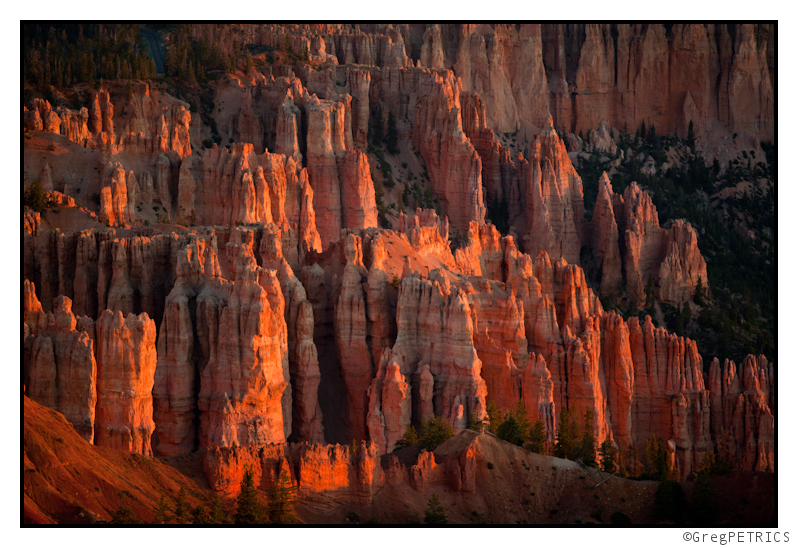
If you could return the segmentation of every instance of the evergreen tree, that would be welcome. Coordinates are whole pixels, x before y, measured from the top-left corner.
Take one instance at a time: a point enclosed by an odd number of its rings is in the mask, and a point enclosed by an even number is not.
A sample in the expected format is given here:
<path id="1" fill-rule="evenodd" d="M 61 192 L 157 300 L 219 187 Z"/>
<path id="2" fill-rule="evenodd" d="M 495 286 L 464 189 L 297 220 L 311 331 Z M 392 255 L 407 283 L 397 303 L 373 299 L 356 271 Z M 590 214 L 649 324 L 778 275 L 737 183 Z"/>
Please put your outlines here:
<path id="1" fill-rule="evenodd" d="M 524 442 L 524 434 L 519 426 L 514 414 L 508 414 L 505 419 L 499 427 L 496 434 L 501 439 L 517 445 L 522 446 Z"/>
<path id="2" fill-rule="evenodd" d="M 179 524 L 183 524 L 187 522 L 189 514 L 189 508 L 187 502 L 187 495 L 184 488 L 181 487 L 177 498 L 175 502 L 175 507 L 173 511 L 175 522 Z"/>
<path id="3" fill-rule="evenodd" d="M 694 151 L 695 149 L 694 125 L 692 120 L 690 120 L 688 128 L 687 142 L 690 149 Z"/>
<path id="4" fill-rule="evenodd" d="M 489 423 L 488 427 L 488 431 L 494 434 L 496 434 L 499 427 L 503 420 L 502 412 L 493 400 L 488 400 L 486 404 L 486 413 L 488 417 Z"/>
<path id="5" fill-rule="evenodd" d="M 209 524 L 209 519 L 205 508 L 203 505 L 199 505 L 191 511 L 192 519 L 193 524 L 197 525 L 200 524 Z"/>
<path id="6" fill-rule="evenodd" d="M 395 448 L 403 448 L 411 446 L 418 443 L 418 435 L 415 428 L 411 424 L 407 429 L 403 437 L 395 443 Z"/>
<path id="7" fill-rule="evenodd" d="M 528 441 L 528 436 L 531 425 L 526 408 L 524 405 L 522 400 L 518 400 L 515 412 L 515 418 L 521 433 L 524 442 Z"/>
<path id="8" fill-rule="evenodd" d="M 606 472 L 611 473 L 615 471 L 615 460 L 616 454 L 615 449 L 611 440 L 607 437 L 602 443 L 600 447 L 601 465 L 602 470 Z"/>
<path id="9" fill-rule="evenodd" d="M 703 299 L 705 292 L 703 284 L 703 278 L 699 276 L 699 278 L 697 282 L 694 290 L 693 299 L 696 304 L 700 306 L 704 305 Z"/>
<path id="10" fill-rule="evenodd" d="M 481 432 L 483 423 L 483 420 L 477 420 L 475 414 L 471 412 L 466 428 L 477 432 Z M 401 198 L 401 193 L 400 196 Z"/>
<path id="11" fill-rule="evenodd" d="M 690 513 L 693 523 L 700 525 L 707 525 L 713 522 L 717 519 L 718 508 L 715 499 L 715 489 L 709 472 L 702 467 L 696 478 L 690 504 Z"/>
<path id="12" fill-rule="evenodd" d="M 288 524 L 296 522 L 296 516 L 294 510 L 294 506 L 297 487 L 292 485 L 290 477 L 284 470 L 281 474 L 275 484 L 274 488 L 269 491 L 268 515 L 271 524 Z"/>
<path id="13" fill-rule="evenodd" d="M 24 204 L 31 208 L 33 210 L 40 213 L 44 211 L 45 203 L 41 181 L 37 180 L 31 182 L 29 189 L 24 193 Z"/>
<path id="14" fill-rule="evenodd" d="M 454 435 L 452 426 L 441 417 L 437 416 L 431 418 L 422 420 L 419 436 L 419 451 L 424 450 L 432 451 Z"/>
<path id="15" fill-rule="evenodd" d="M 645 455 L 646 461 L 645 466 L 645 470 L 647 474 L 654 478 L 667 478 L 670 472 L 668 464 L 667 454 L 662 441 L 659 437 L 653 435 L 645 442 Z"/>
<path id="16" fill-rule="evenodd" d="M 530 429 L 528 447 L 530 451 L 541 454 L 546 454 L 546 443 L 547 439 L 546 435 L 545 426 L 542 420 L 538 419 L 534 423 Z"/>
<path id="17" fill-rule="evenodd" d="M 448 520 L 445 511 L 441 505 L 437 496 L 438 495 L 433 495 L 428 502 L 428 507 L 425 513 L 424 523 L 430 525 L 436 525 L 447 524 Z"/>
<path id="18" fill-rule="evenodd" d="M 715 455 L 713 451 L 708 451 L 705 453 L 699 468 L 699 473 L 703 473 L 709 476 L 715 475 L 716 465 L 716 459 Z"/>
<path id="19" fill-rule="evenodd" d="M 595 467 L 596 465 L 596 450 L 595 437 L 593 431 L 593 413 L 592 409 L 587 409 L 584 418 L 582 439 L 581 440 L 579 453 L 585 465 Z"/>
<path id="20" fill-rule="evenodd" d="M 157 524 L 162 524 L 169 523 L 170 517 L 171 509 L 164 496 L 162 494 L 159 504 L 155 507 L 156 513 L 154 523 Z"/>
<path id="21" fill-rule="evenodd" d="M 126 525 L 135 524 L 142 524 L 145 522 L 135 514 L 132 511 L 129 507 L 120 507 L 112 516 L 111 524 L 122 524 Z"/>
<path id="22" fill-rule="evenodd" d="M 254 473 L 249 466 L 245 472 L 240 485 L 241 487 L 237 502 L 237 511 L 235 515 L 235 524 L 257 524 L 262 522 L 262 508 L 257 496 L 257 492 L 254 481 Z"/>
<path id="23" fill-rule="evenodd" d="M 579 437 L 580 439 L 579 426 L 572 416 L 572 412 L 568 409 L 564 409 L 560 415 L 559 427 L 557 433 L 554 455 L 558 457 L 572 460 L 576 458 L 579 445 Z"/>
<path id="24" fill-rule="evenodd" d="M 223 507 L 222 502 L 218 494 L 219 493 L 214 493 L 211 503 L 208 523 L 213 524 L 222 524 L 227 522 L 228 518 L 225 513 Z"/>
<path id="25" fill-rule="evenodd" d="M 683 522 L 683 513 L 687 502 L 685 494 L 680 484 L 667 478 L 662 479 L 655 494 L 655 513 L 658 517 L 679 523 Z"/>

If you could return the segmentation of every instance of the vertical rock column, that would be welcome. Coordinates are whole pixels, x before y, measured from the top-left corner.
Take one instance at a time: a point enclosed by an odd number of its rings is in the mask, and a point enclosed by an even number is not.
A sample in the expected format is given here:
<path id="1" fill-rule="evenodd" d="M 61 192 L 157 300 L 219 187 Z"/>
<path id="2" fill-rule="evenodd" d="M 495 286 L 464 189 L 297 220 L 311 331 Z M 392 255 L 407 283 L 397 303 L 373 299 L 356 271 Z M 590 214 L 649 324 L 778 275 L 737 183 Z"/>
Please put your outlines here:
<path id="1" fill-rule="evenodd" d="M 367 343 L 367 302 L 362 283 L 369 275 L 363 264 L 361 239 L 357 236 L 349 234 L 345 243 L 345 253 L 347 261 L 343 276 L 341 291 L 336 308 L 336 343 L 342 375 L 347 392 L 346 396 L 349 410 L 346 422 L 349 437 L 361 440 L 366 439 L 366 426 L 365 422 L 368 404 L 367 391 L 374 375 L 371 357 Z"/>
<path id="2" fill-rule="evenodd" d="M 151 436 L 156 427 L 153 418 L 153 398 L 152 394 L 156 365 L 156 333 L 155 322 L 145 313 L 124 317 L 121 311 L 105 310 L 96 323 L 97 337 L 97 390 L 96 445 L 152 456 Z"/>
<path id="3" fill-rule="evenodd" d="M 215 295 L 200 295 L 198 299 L 198 319 L 200 336 L 207 351 L 208 360 L 201 373 L 201 388 L 199 396 L 200 422 L 200 443 L 202 447 L 233 446 L 246 447 L 285 442 L 286 432 L 284 421 L 284 393 L 287 387 L 287 359 L 284 367 L 283 361 L 287 353 L 287 340 L 283 298 L 274 271 L 264 271 L 260 275 L 265 278 L 259 283 L 259 269 L 252 255 L 242 254 L 237 258 L 236 279 L 226 298 Z M 290 398 L 288 412 L 290 417 Z"/>
<path id="4" fill-rule="evenodd" d="M 62 413 L 80 435 L 91 444 L 94 440 L 97 368 L 93 351 L 94 345 L 92 339 L 94 328 L 90 319 L 81 317 L 81 329 L 77 330 L 78 322 L 71 310 L 71 300 L 62 296 L 55 299 L 52 315 L 48 314 L 50 323 L 31 342 L 26 370 L 27 395 L 39 403 Z M 44 314 L 33 302 L 28 308 L 37 309 L 40 320 Z"/>

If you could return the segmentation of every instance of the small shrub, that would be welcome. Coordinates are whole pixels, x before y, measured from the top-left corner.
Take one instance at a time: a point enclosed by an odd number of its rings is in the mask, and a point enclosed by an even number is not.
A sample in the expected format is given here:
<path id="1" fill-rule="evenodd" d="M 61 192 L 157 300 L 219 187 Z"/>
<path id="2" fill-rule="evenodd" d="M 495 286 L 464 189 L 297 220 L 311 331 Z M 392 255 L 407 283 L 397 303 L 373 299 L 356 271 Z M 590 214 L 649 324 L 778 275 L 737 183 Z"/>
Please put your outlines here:
<path id="1" fill-rule="evenodd" d="M 494 464 L 492 462 L 488 462 L 487 464 L 487 468 L 491 470 L 495 469 L 494 468 Z"/>
<path id="2" fill-rule="evenodd" d="M 24 204 L 33 210 L 40 213 L 45 209 L 45 203 L 44 194 L 42 190 L 42 186 L 40 181 L 36 180 L 31 183 L 29 188 L 23 195 Z"/>
<path id="3" fill-rule="evenodd" d="M 142 524 L 145 522 L 131 511 L 130 507 L 120 507 L 113 515 L 111 523 L 114 524 L 122 524 L 126 525 L 133 524 Z"/>
<path id="4" fill-rule="evenodd" d="M 436 525 L 447 524 L 448 520 L 445 511 L 441 505 L 437 496 L 438 495 L 433 495 L 428 502 L 428 507 L 425 513 L 424 523 L 430 525 Z"/>

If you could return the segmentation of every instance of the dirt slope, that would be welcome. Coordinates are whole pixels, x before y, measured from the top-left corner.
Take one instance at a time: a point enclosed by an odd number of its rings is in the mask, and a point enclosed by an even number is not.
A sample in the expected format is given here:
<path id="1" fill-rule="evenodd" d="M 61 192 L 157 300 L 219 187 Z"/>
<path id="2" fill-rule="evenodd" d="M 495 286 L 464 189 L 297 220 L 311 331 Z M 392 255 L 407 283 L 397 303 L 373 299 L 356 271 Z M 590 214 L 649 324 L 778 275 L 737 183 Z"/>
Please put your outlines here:
<path id="1" fill-rule="evenodd" d="M 162 495 L 174 499 L 182 486 L 187 490 L 189 505 L 205 503 L 210 493 L 202 478 L 190 478 L 164 463 L 121 451 L 93 446 L 81 438 L 61 414 L 40 405 L 24 396 L 24 442 L 23 477 L 24 489 L 23 522 L 28 523 L 90 523 L 112 519 L 112 513 L 124 505 L 147 522 L 154 518 L 154 509 Z"/>

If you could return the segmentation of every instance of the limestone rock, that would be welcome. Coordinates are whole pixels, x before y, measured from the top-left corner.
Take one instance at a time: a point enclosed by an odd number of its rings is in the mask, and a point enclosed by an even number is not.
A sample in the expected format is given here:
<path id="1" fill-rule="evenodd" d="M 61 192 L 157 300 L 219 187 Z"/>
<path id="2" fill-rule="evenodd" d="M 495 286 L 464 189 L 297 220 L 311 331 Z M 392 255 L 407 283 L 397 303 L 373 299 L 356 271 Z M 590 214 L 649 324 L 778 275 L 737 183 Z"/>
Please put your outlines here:
<path id="1" fill-rule="evenodd" d="M 96 322 L 97 338 L 97 407 L 95 427 L 97 445 L 138 453 L 148 456 L 152 455 L 151 436 L 156 427 L 153 421 L 153 400 L 152 393 L 157 358 L 155 345 L 156 335 L 155 322 L 144 313 L 138 316 L 130 314 L 126 317 L 119 311 L 105 310 Z"/>
<path id="2" fill-rule="evenodd" d="M 94 355 L 94 343 L 88 331 L 77 331 L 77 320 L 72 313 L 70 298 L 60 296 L 53 302 L 53 313 L 48 315 L 48 324 L 33 337 L 23 377 L 26 387 L 26 394 L 34 400 L 63 414 L 81 436 L 92 444 L 95 436 L 95 418 L 97 366 Z M 42 314 L 34 304 L 30 303 L 31 312 Z M 91 336 L 95 330 L 91 327 Z"/>

